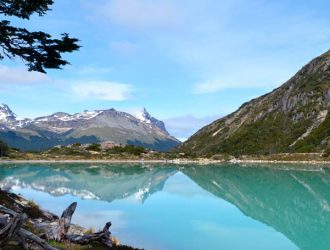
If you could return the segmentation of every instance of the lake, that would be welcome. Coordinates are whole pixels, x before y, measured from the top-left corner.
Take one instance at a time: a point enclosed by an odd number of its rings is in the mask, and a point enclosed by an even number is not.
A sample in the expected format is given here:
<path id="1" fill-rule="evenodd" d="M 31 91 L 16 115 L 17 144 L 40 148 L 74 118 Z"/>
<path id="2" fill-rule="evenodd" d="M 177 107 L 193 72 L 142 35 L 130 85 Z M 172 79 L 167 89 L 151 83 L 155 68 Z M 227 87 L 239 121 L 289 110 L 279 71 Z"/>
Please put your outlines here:
<path id="1" fill-rule="evenodd" d="M 38 203 L 42 207 L 59 215 L 71 203 L 77 200 L 78 206 L 73 218 L 73 223 L 97 230 L 102 228 L 107 221 L 112 221 L 111 233 L 124 244 L 147 249 L 172 249 L 176 250 L 193 249 L 256 249 L 330 249 L 330 170 L 315 167 L 309 170 L 304 169 L 304 166 L 281 165 L 261 167 L 230 164 L 203 166 L 195 165 L 123 164 L 3 164 L 0 167 L 0 188 L 12 191 Z"/>

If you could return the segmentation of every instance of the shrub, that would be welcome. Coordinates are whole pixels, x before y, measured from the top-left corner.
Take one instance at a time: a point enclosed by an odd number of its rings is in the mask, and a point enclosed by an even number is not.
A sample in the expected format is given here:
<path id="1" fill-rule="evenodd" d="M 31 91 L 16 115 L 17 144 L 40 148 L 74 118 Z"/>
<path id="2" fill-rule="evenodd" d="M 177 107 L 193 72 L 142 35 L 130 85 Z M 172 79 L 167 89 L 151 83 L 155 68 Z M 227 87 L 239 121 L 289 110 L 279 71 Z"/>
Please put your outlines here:
<path id="1" fill-rule="evenodd" d="M 97 152 L 101 151 L 101 145 L 99 144 L 93 143 L 95 144 L 92 144 L 87 147 L 86 146 L 86 150 L 93 151 L 99 151 Z"/>

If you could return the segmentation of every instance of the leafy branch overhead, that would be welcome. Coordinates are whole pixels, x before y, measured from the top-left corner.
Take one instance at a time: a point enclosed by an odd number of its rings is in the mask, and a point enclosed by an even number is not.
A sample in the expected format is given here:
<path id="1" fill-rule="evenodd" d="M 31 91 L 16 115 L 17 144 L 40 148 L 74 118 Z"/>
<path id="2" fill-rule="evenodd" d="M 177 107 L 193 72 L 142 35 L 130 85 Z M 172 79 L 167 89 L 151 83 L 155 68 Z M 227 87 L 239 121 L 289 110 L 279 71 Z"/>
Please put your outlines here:
<path id="1" fill-rule="evenodd" d="M 0 52 L 0 59 L 7 57 L 11 59 L 18 57 L 22 59 L 27 66 L 29 71 L 36 71 L 46 73 L 45 69 L 59 69 L 63 66 L 70 63 L 62 58 L 62 54 L 68 52 L 72 52 L 79 49 L 78 39 L 69 37 L 67 33 L 62 34 L 60 39 L 55 39 L 49 34 L 40 31 L 36 32 L 32 32 L 24 28 L 12 26 L 8 20 L 2 20 L 0 23 L 0 46 L 2 49 Z M 41 16 L 45 14 L 49 10 L 49 6 L 53 4 L 53 0 L 0 0 L 0 14 L 7 16 L 14 16 L 23 19 L 28 19 L 35 13 Z"/>

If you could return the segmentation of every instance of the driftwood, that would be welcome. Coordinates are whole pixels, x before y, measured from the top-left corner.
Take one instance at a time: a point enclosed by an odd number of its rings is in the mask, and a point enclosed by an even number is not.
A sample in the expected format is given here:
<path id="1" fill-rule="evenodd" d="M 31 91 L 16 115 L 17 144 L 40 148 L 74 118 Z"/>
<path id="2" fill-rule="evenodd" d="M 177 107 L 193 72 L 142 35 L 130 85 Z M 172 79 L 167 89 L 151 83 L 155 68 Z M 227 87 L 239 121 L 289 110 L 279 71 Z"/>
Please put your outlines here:
<path id="1" fill-rule="evenodd" d="M 17 215 L 13 217 L 12 221 L 0 229 L 0 247 L 2 247 L 6 245 L 8 241 L 12 239 L 21 228 L 22 225 L 27 218 L 28 217 L 24 214 L 20 214 L 22 215 Z"/>
<path id="2" fill-rule="evenodd" d="M 64 210 L 61 217 L 58 222 L 58 224 L 55 228 L 51 229 L 48 235 L 47 239 L 53 239 L 60 242 L 65 241 L 75 244 L 86 245 L 96 241 L 101 243 L 106 246 L 112 247 L 112 243 L 111 236 L 109 229 L 111 225 L 111 222 L 107 222 L 103 230 L 97 233 L 80 235 L 81 234 L 68 234 L 68 231 L 71 225 L 71 221 L 73 213 L 74 213 L 78 203 L 72 203 L 68 208 Z"/>
<path id="3" fill-rule="evenodd" d="M 13 237 L 17 236 L 20 240 L 21 244 L 23 245 L 24 249 L 30 249 L 28 242 L 34 243 L 41 247 L 41 249 L 48 250 L 56 250 L 58 249 L 50 246 L 43 240 L 31 232 L 26 230 L 21 227 L 27 219 L 27 214 L 19 214 L 7 208 L 0 205 L 0 212 L 12 216 L 12 220 L 8 221 L 8 217 L 1 217 L 0 232 L 0 247 L 4 247 Z"/>
<path id="4" fill-rule="evenodd" d="M 63 211 L 61 218 L 55 221 L 41 224 L 36 223 L 35 226 L 40 226 L 39 229 L 44 229 L 45 233 L 42 235 L 48 240 L 52 239 L 61 242 L 66 242 L 74 244 L 86 245 L 94 242 L 98 242 L 111 249 L 112 243 L 111 234 L 109 230 L 112 222 L 107 222 L 103 230 L 99 232 L 91 234 L 68 234 L 71 224 L 71 220 L 77 206 L 77 203 L 72 203 L 68 208 Z M 23 223 L 27 220 L 27 215 L 18 213 L 0 205 L 0 248 L 6 245 L 11 238 L 18 237 L 22 246 L 26 249 L 32 249 L 31 245 L 37 246 L 41 249 L 48 250 L 54 250 L 58 249 L 51 246 L 43 239 L 21 227 Z M 5 216 L 1 216 L 1 214 L 9 215 L 12 219 L 10 220 Z"/>
<path id="5" fill-rule="evenodd" d="M 77 205 L 76 201 L 69 206 L 69 207 L 64 210 L 61 217 L 56 225 L 49 228 L 47 234 L 46 233 L 46 237 L 48 240 L 51 239 L 60 242 L 64 240 L 65 236 L 67 233 L 69 228 L 70 228 L 72 216 L 75 211 Z"/>
<path id="6" fill-rule="evenodd" d="M 8 217 L 6 216 L 0 216 L 0 228 L 1 228 L 7 225 L 8 221 Z"/>
<path id="7" fill-rule="evenodd" d="M 1 205 L 0 206 L 0 212 L 4 214 L 7 214 L 13 216 L 13 217 L 18 215 L 18 213 L 16 213 L 16 212 Z"/>
<path id="8" fill-rule="evenodd" d="M 109 231 L 110 225 L 111 227 L 111 222 L 107 222 L 103 230 L 99 232 L 91 234 L 85 235 L 66 235 L 65 238 L 70 242 L 76 244 L 85 245 L 90 243 L 94 241 L 97 241 L 103 243 L 105 246 L 112 247 L 112 244 L 111 235 Z"/>
<path id="9" fill-rule="evenodd" d="M 42 239 L 30 232 L 22 228 L 17 232 L 18 237 L 21 239 L 22 246 L 23 244 L 24 249 L 30 249 L 29 244 L 28 246 L 27 241 L 31 241 L 36 244 L 42 249 L 47 250 L 59 250 L 49 245 L 48 245 L 46 241 Z"/>

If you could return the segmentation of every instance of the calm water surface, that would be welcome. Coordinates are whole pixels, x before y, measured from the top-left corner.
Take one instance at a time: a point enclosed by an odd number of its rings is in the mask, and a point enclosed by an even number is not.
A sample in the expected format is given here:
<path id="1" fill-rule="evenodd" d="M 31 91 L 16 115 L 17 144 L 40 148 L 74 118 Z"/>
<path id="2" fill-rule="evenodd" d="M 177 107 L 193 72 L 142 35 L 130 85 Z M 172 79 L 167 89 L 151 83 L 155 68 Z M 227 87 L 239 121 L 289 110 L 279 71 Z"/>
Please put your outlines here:
<path id="1" fill-rule="evenodd" d="M 169 165 L 87 164 L 23 164 L 19 165 L 0 165 L 0 187 L 14 191 L 38 203 L 44 208 L 59 214 L 72 202 L 77 201 L 78 205 L 72 221 L 89 228 L 102 229 L 106 221 L 111 221 L 113 225 L 111 229 L 113 235 L 120 239 L 121 243 L 147 249 L 228 249 L 232 250 L 239 249 L 330 249 L 330 171 L 322 169 L 310 171 L 298 170 L 286 170 L 284 165 L 279 168 L 248 168 L 237 165 L 199 166 L 192 165 L 178 167 Z"/>

